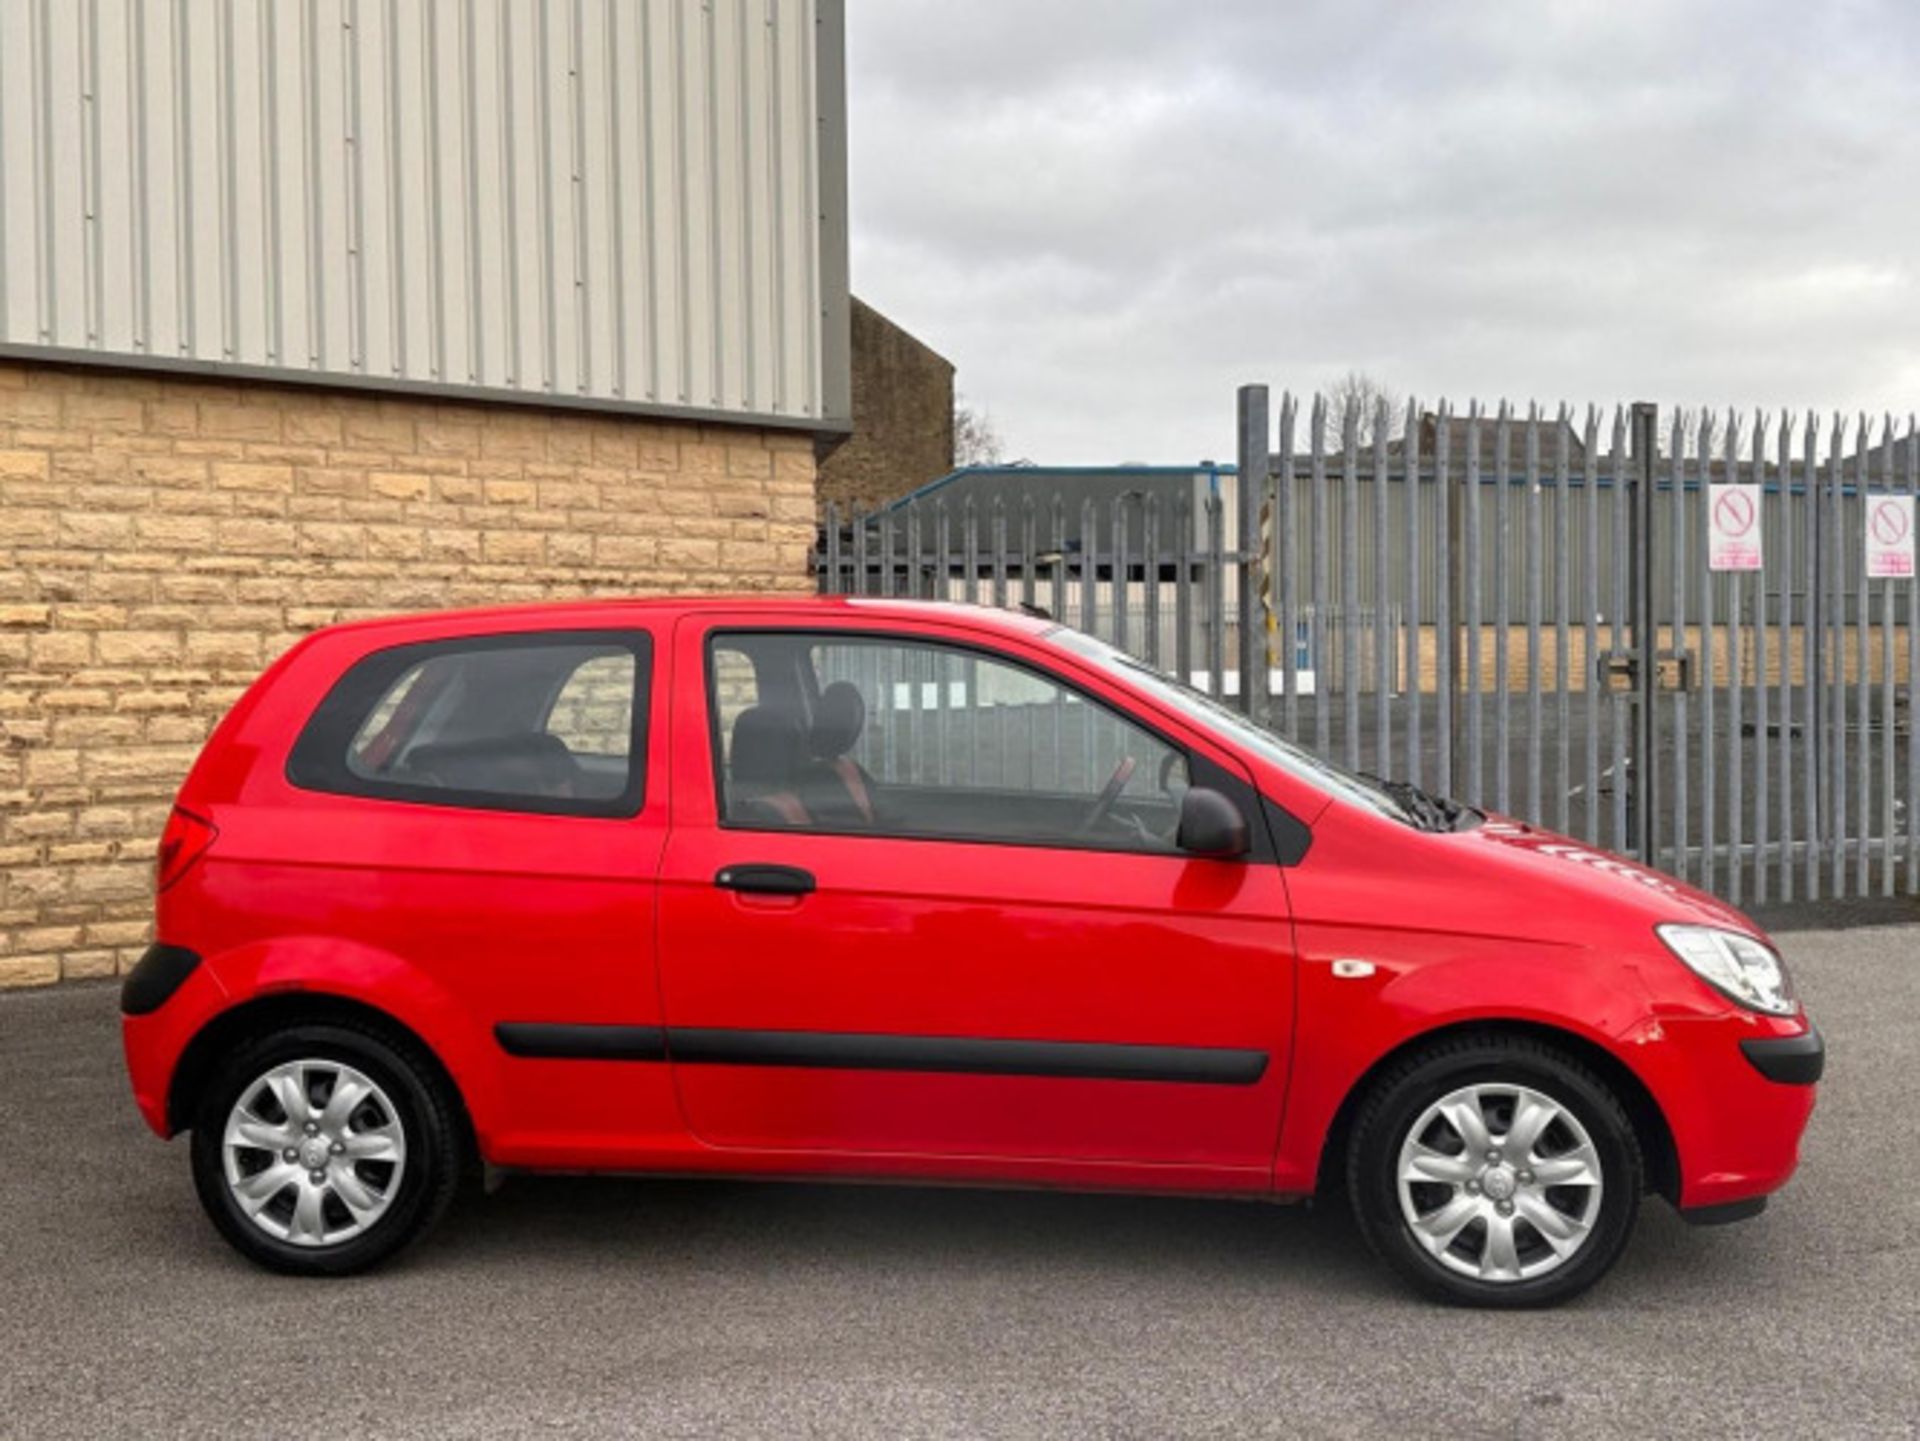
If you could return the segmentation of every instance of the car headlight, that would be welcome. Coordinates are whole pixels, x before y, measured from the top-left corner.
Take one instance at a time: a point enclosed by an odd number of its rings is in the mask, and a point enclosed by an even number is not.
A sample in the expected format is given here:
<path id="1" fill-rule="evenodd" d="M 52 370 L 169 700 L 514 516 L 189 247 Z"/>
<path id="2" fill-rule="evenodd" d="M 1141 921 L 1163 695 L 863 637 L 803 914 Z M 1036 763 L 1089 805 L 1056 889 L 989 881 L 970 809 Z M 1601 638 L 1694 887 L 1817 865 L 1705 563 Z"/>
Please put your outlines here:
<path id="1" fill-rule="evenodd" d="M 1735 931 L 1687 924 L 1657 925 L 1656 932 L 1673 954 L 1704 980 L 1743 1007 L 1775 1015 L 1792 1015 L 1799 1009 L 1780 957 L 1769 947 L 1747 935 Z"/>

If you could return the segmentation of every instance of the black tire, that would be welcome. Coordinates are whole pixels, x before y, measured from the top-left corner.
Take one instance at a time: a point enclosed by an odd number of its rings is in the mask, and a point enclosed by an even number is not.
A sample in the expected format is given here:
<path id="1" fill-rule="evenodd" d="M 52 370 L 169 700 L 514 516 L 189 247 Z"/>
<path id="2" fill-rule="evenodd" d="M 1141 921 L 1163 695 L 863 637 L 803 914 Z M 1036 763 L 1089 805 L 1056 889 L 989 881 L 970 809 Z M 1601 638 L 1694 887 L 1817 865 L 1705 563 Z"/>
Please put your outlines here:
<path id="1" fill-rule="evenodd" d="M 1595 1284 L 1615 1264 L 1634 1226 L 1644 1185 L 1644 1166 L 1634 1129 L 1620 1103 L 1602 1080 L 1577 1060 L 1550 1046 L 1521 1036 L 1481 1035 L 1443 1040 L 1398 1063 L 1376 1081 L 1357 1116 L 1347 1157 L 1347 1187 L 1360 1228 L 1374 1253 L 1426 1295 L 1454 1304 L 1494 1308 L 1542 1307 L 1567 1301 Z M 1410 1130 L 1430 1106 L 1462 1087 L 1482 1084 L 1526 1086 L 1557 1102 L 1584 1127 L 1600 1162 L 1602 1182 L 1598 1212 L 1580 1249 L 1554 1269 L 1526 1279 L 1489 1281 L 1448 1268 L 1417 1239 L 1402 1209 L 1397 1177 L 1401 1151 Z"/>
<path id="2" fill-rule="evenodd" d="M 297 1275 L 336 1276 L 359 1272 L 381 1263 L 431 1228 L 450 1204 L 461 1176 L 461 1131 L 455 1102 L 432 1064 L 409 1042 L 378 1030 L 335 1021 L 294 1026 L 252 1039 L 236 1048 L 203 1090 L 194 1117 L 191 1144 L 192 1171 L 201 1204 L 223 1237 L 248 1259 L 276 1271 Z M 341 1062 L 357 1070 L 380 1087 L 390 1100 L 405 1141 L 406 1158 L 395 1193 L 385 1212 L 359 1233 L 333 1244 L 304 1246 L 270 1235 L 246 1215 L 228 1187 L 222 1143 L 228 1116 L 245 1089 L 278 1064 L 304 1059 Z"/>

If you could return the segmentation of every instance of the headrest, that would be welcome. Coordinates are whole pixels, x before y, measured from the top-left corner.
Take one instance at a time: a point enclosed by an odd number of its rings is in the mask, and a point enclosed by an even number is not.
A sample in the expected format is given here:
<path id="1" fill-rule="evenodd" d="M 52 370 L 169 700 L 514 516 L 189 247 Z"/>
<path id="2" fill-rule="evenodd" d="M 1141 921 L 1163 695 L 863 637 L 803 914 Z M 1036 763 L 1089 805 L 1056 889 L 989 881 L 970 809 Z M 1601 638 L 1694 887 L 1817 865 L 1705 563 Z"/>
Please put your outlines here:
<path id="1" fill-rule="evenodd" d="M 729 767 L 733 785 L 762 792 L 792 788 L 805 751 L 800 727 L 789 715 L 760 706 L 746 708 L 733 723 Z"/>
<path id="2" fill-rule="evenodd" d="M 850 751 L 858 741 L 864 728 L 865 704 L 860 690 L 852 682 L 841 680 L 829 684 L 820 694 L 811 733 L 811 748 L 814 756 L 823 760 L 834 760 Z"/>

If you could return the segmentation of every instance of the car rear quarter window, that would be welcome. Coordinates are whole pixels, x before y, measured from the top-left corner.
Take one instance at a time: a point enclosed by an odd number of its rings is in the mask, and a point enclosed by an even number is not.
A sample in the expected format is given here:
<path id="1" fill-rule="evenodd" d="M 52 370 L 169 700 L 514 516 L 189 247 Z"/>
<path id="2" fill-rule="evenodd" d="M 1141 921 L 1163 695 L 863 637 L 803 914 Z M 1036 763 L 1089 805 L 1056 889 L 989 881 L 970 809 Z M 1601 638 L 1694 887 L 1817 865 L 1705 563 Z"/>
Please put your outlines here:
<path id="1" fill-rule="evenodd" d="M 301 788 L 356 796 L 480 809 L 586 816 L 629 816 L 638 812 L 644 798 L 645 720 L 651 653 L 644 632 L 568 632 L 480 637 L 394 647 L 365 656 L 339 679 L 306 725 L 289 759 L 288 777 Z"/>

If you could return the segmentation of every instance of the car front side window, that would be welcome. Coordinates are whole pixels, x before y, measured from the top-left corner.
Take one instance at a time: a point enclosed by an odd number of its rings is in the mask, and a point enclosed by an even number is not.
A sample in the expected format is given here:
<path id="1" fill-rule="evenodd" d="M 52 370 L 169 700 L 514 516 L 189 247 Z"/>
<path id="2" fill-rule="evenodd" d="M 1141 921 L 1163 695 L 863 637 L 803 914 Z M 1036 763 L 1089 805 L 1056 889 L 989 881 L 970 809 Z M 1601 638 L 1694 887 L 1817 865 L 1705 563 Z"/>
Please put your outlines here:
<path id="1" fill-rule="evenodd" d="M 1130 719 L 1049 675 L 993 653 L 937 641 L 873 636 L 769 633 L 716 637 L 709 664 L 724 822 L 729 825 L 1170 853 L 1189 764 L 1183 751 Z"/>

